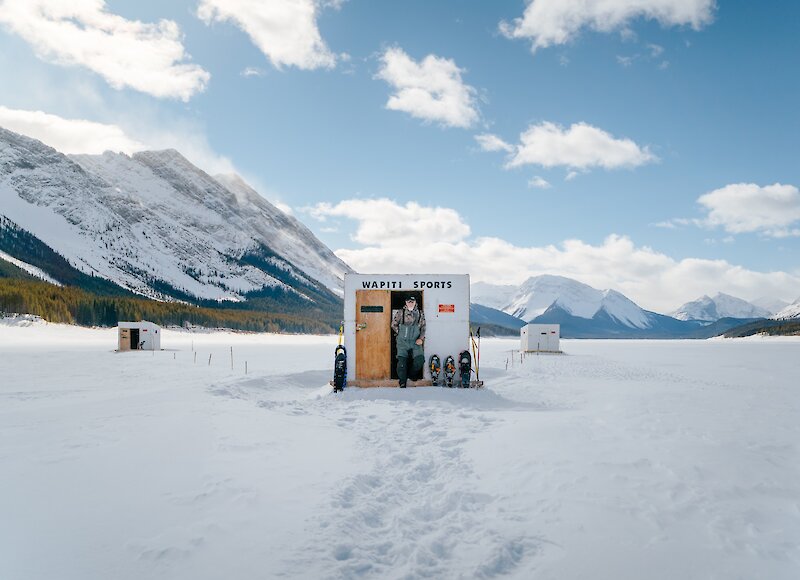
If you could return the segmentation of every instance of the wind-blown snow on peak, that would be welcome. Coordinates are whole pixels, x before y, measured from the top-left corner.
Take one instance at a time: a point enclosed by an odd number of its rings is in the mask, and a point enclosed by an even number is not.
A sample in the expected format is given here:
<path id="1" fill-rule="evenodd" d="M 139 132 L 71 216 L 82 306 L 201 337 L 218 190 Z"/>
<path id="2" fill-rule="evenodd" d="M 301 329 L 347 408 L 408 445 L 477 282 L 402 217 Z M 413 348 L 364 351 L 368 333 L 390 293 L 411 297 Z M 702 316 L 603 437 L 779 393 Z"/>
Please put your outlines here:
<path id="1" fill-rule="evenodd" d="M 687 321 L 692 320 L 706 322 L 714 322 L 722 318 L 753 318 L 768 317 L 770 312 L 749 302 L 724 293 L 718 293 L 712 298 L 706 295 L 694 301 L 685 304 L 669 315 L 677 319 Z"/>
<path id="2" fill-rule="evenodd" d="M 554 305 L 576 317 L 591 319 L 602 310 L 612 318 L 625 326 L 633 328 L 648 328 L 651 324 L 647 313 L 619 292 L 612 290 L 598 290 L 588 285 L 569 278 L 551 275 L 543 275 L 530 278 L 520 286 L 517 293 L 503 310 L 526 321 L 530 321 L 541 315 L 549 308 Z"/>

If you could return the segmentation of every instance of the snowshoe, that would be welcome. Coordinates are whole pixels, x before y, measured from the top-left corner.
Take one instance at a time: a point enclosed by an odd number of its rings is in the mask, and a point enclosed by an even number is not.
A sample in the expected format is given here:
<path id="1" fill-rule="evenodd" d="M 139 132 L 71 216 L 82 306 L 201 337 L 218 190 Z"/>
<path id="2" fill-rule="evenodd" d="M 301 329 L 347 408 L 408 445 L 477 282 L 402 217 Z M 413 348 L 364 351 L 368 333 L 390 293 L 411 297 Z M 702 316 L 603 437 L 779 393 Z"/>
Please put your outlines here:
<path id="1" fill-rule="evenodd" d="M 434 386 L 438 386 L 439 382 L 439 376 L 441 369 L 441 361 L 437 354 L 433 354 L 430 358 L 429 364 L 429 368 L 431 376 L 432 384 Z"/>
<path id="2" fill-rule="evenodd" d="M 334 377 L 333 381 L 334 385 L 334 393 L 343 391 L 346 386 L 347 374 L 347 363 L 346 350 L 343 345 L 338 345 L 335 350 Z"/>
<path id="3" fill-rule="evenodd" d="M 459 356 L 459 368 L 461 380 L 461 388 L 470 388 L 470 381 L 471 365 L 472 359 L 469 350 L 463 350 Z"/>
<path id="4" fill-rule="evenodd" d="M 448 355 L 445 360 L 444 366 L 444 370 L 445 386 L 449 388 L 453 388 L 453 381 L 455 376 L 456 370 L 455 360 L 452 355 Z"/>

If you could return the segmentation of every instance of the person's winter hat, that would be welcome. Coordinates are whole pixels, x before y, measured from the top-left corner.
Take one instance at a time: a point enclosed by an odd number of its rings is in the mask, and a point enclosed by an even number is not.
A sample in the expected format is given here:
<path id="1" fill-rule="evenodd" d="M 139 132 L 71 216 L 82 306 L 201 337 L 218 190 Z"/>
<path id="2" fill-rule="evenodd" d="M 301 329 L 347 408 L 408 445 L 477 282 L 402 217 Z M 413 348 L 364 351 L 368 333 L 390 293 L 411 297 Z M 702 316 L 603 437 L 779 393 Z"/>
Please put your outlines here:
<path id="1" fill-rule="evenodd" d="M 416 297 L 412 295 L 406 298 L 406 302 L 416 302 Z"/>

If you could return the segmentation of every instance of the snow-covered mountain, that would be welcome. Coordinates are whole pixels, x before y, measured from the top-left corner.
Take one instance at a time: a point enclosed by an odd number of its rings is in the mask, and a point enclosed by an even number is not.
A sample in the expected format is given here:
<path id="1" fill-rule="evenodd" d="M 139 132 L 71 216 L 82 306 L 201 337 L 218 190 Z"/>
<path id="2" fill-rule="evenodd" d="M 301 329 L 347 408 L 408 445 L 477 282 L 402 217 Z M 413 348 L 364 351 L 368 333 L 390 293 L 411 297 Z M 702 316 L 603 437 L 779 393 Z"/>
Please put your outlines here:
<path id="1" fill-rule="evenodd" d="M 575 280 L 559 276 L 543 275 L 530 278 L 517 288 L 500 310 L 529 322 L 561 324 L 561 337 L 570 338 L 696 338 L 714 336 L 742 323 L 739 319 L 726 318 L 710 325 L 702 325 L 695 321 L 686 321 L 644 310 L 622 294 L 614 290 L 599 290 Z M 500 289 L 493 294 L 491 285 L 484 284 L 478 292 L 472 291 L 472 301 L 478 302 L 488 295 L 496 302 L 507 291 L 507 287 L 493 287 Z"/>
<path id="2" fill-rule="evenodd" d="M 593 319 L 598 313 L 603 312 L 623 326 L 642 329 L 649 328 L 652 324 L 649 314 L 616 290 L 598 290 L 575 280 L 559 276 L 542 275 L 530 278 L 522 284 L 506 306 L 501 309 L 507 313 L 529 322 L 544 314 L 550 308 L 555 306 L 575 317 Z"/>
<path id="3" fill-rule="evenodd" d="M 669 315 L 680 320 L 689 321 L 714 322 L 722 318 L 738 318 L 743 319 L 769 317 L 771 312 L 744 300 L 722 293 L 718 293 L 712 298 L 706 295 L 696 300 L 685 304 Z"/>
<path id="4" fill-rule="evenodd" d="M 786 306 L 786 307 L 775 314 L 770 318 L 779 320 L 786 319 L 800 318 L 800 297 L 794 302 Z"/>
<path id="5" fill-rule="evenodd" d="M 241 300 L 247 293 L 273 289 L 307 297 L 317 291 L 341 293 L 343 275 L 351 270 L 297 220 L 273 206 L 237 176 L 211 177 L 173 150 L 140 152 L 132 156 L 114 153 L 67 156 L 35 140 L 0 128 L 0 213 L 65 257 L 77 269 L 112 281 L 139 294 L 160 298 L 184 296 L 215 300 Z"/>

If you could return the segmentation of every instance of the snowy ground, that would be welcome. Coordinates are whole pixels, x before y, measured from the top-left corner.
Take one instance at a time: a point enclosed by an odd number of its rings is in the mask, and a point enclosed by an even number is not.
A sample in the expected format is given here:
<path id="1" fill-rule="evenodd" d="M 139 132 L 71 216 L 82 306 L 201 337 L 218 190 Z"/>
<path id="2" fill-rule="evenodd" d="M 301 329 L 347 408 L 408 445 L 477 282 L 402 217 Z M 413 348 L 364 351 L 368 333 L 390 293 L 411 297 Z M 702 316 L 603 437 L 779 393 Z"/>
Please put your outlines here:
<path id="1" fill-rule="evenodd" d="M 7 322 L 0 324 L 0 579 L 414 578 L 673 579 L 795 579 L 800 577 L 800 384 L 799 340 L 673 341 L 561 341 L 567 356 L 532 356 L 506 370 L 507 353 L 518 341 L 484 339 L 481 363 L 487 390 L 397 389 L 350 390 L 336 397 L 327 390 L 335 338 L 164 332 L 161 353 L 114 353 L 115 331 Z"/>

